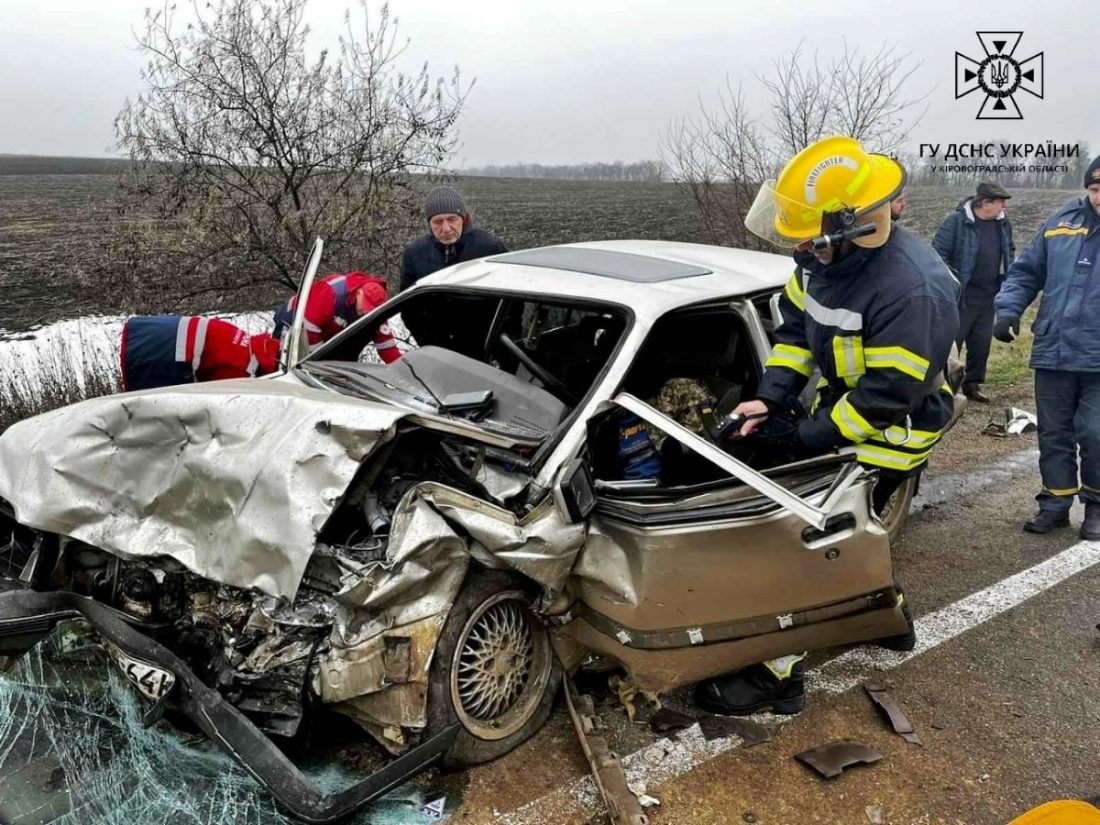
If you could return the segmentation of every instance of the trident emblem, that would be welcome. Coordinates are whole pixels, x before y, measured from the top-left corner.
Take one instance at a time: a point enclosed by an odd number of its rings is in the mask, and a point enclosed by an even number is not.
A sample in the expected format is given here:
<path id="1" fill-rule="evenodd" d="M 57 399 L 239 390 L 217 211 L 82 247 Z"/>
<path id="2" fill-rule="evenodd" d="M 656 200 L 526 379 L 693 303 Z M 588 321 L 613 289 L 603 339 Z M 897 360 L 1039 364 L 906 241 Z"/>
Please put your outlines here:
<path id="1" fill-rule="evenodd" d="M 1010 67 L 1007 60 L 994 59 L 990 64 L 990 77 L 993 83 L 999 90 L 1009 83 L 1009 75 Z"/>
<path id="2" fill-rule="evenodd" d="M 1038 53 L 1024 60 L 1019 60 L 1014 56 L 1023 32 L 976 32 L 985 56 L 976 60 L 956 51 L 956 99 L 980 90 L 985 95 L 977 115 L 977 119 L 1022 119 L 1022 114 L 1015 98 L 1016 92 L 1023 91 L 1041 99 L 1043 95 L 1043 52 Z"/>

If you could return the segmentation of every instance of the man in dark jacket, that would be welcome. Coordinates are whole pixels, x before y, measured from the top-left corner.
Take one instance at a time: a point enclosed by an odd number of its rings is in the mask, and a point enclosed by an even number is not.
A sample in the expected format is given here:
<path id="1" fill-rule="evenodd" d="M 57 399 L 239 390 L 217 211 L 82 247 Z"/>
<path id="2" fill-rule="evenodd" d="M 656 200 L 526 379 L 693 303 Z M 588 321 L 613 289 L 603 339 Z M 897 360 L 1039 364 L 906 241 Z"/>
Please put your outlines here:
<path id="1" fill-rule="evenodd" d="M 821 454 L 843 446 L 854 446 L 858 462 L 879 471 L 872 502 L 878 512 L 902 483 L 920 473 L 951 418 L 954 398 L 943 374 L 959 325 L 951 274 L 929 245 L 891 220 L 891 202 L 904 188 L 905 172 L 895 159 L 867 152 L 851 137 L 829 137 L 808 146 L 786 165 L 777 180 L 764 184 L 746 219 L 746 227 L 764 239 L 793 250 L 796 268 L 778 302 L 782 320 L 755 399 L 740 403 L 734 412 L 745 417 L 740 436 L 792 437 L 807 454 Z M 801 655 L 763 663 L 698 684 L 695 701 L 711 712 L 734 714 L 754 713 L 766 707 L 781 714 L 800 711 L 804 701 Z M 812 414 L 792 428 L 784 422 L 816 367 L 822 373 Z M 896 650 L 912 650 L 916 636 L 911 632 L 881 642 Z M 899 603 L 908 616 L 908 607 L 899 593 Z"/>
<path id="2" fill-rule="evenodd" d="M 439 187 L 432 190 L 425 201 L 425 215 L 429 225 L 430 232 L 408 244 L 404 250 L 401 261 L 400 290 L 407 289 L 424 277 L 450 265 L 508 251 L 503 243 L 491 233 L 474 227 L 460 194 L 453 187 Z"/>
<path id="3" fill-rule="evenodd" d="M 955 211 L 945 219 L 935 236 L 933 246 L 947 265 L 954 271 L 960 283 L 958 299 L 960 318 L 958 346 L 966 350 L 966 370 L 962 387 L 965 397 L 980 403 L 988 403 L 990 399 L 980 388 L 986 377 L 986 367 L 990 350 L 994 315 L 993 300 L 1015 255 L 1011 223 L 1005 215 L 1005 205 L 1011 194 L 997 183 L 982 182 L 978 185 L 976 195 L 961 202 Z"/>
<path id="4" fill-rule="evenodd" d="M 1041 510 L 1024 524 L 1026 532 L 1045 533 L 1067 525 L 1074 494 L 1085 504 L 1085 518 L 1079 533 L 1086 540 L 1100 540 L 1100 265 L 1100 156 L 1090 164 L 1085 177 L 1086 197 L 1073 200 L 1053 215 L 1041 228 L 1030 245 L 1010 269 L 996 300 L 995 338 L 1009 343 L 1018 335 L 1022 314 L 1042 290 L 1041 306 L 1032 328 L 1034 335 L 1030 365 L 1035 371 L 1035 390 L 1039 429 L 1040 465 L 1043 487 L 1037 498 Z"/>

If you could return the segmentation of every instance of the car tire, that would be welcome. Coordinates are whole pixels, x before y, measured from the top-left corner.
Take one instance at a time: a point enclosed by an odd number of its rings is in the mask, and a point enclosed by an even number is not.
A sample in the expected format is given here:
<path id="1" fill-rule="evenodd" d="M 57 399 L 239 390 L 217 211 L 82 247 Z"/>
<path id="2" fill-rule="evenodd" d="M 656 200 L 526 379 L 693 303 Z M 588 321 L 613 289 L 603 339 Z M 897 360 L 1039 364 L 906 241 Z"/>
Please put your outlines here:
<path id="1" fill-rule="evenodd" d="M 905 525 L 911 504 L 916 491 L 918 478 L 914 476 L 904 480 L 887 501 L 882 513 L 879 514 L 879 519 L 888 534 L 891 546 L 897 542 Z"/>
<path id="2" fill-rule="evenodd" d="M 541 728 L 551 713 L 562 677 L 561 665 L 553 651 L 547 630 L 532 608 L 534 597 L 520 577 L 498 571 L 476 569 L 470 571 L 441 631 L 429 673 L 427 713 L 429 736 L 459 722 L 458 736 L 442 760 L 445 767 L 466 767 L 499 758 L 527 740 Z"/>

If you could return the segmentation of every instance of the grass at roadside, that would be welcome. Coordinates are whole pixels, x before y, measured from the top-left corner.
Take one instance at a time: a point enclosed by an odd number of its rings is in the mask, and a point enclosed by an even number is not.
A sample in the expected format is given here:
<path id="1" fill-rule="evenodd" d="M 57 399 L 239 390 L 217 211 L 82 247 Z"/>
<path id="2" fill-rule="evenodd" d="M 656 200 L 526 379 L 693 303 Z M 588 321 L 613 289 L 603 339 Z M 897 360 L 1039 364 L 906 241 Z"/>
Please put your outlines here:
<path id="1" fill-rule="evenodd" d="M 1037 308 L 1037 304 L 1026 312 L 1021 322 L 1021 333 L 1018 339 L 1010 345 L 994 340 L 987 368 L 987 384 L 990 388 L 1001 390 L 1029 385 L 1032 380 L 1032 371 L 1028 365 L 1033 338 L 1030 328 L 1034 320 Z"/>
<path id="2" fill-rule="evenodd" d="M 0 433 L 17 421 L 80 401 L 120 391 L 119 369 L 116 360 L 80 342 L 61 339 L 48 342 L 31 368 L 19 361 L 13 361 L 0 371 Z"/>

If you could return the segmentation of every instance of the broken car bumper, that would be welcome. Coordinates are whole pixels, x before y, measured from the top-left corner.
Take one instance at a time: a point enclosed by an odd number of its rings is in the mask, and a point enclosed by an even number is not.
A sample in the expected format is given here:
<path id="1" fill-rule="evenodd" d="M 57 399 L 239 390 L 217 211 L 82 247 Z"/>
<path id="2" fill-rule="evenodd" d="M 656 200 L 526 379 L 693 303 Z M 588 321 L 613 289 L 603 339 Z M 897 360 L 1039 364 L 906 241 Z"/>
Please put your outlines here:
<path id="1" fill-rule="evenodd" d="M 338 793 L 327 796 L 321 793 L 285 754 L 243 714 L 216 691 L 202 682 L 182 659 L 126 622 L 116 611 L 74 593 L 12 590 L 0 593 L 0 658 L 19 656 L 31 648 L 63 620 L 80 618 L 88 622 L 107 643 L 129 658 L 171 674 L 175 682 L 161 700 L 172 699 L 196 725 L 258 780 L 290 815 L 309 823 L 329 823 L 347 816 L 437 762 L 451 745 L 459 729 L 457 724 L 432 737 L 358 783 Z"/>

